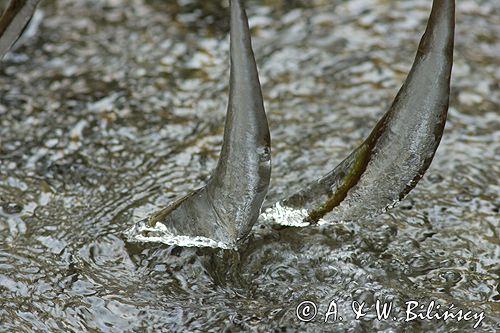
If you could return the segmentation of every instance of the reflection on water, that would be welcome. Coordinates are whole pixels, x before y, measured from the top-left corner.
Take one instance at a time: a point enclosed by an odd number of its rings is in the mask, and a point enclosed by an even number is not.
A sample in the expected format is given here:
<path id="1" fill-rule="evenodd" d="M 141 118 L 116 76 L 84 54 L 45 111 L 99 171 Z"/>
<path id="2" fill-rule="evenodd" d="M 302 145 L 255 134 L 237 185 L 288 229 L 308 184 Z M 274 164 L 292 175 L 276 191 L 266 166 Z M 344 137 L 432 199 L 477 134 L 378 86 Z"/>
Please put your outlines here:
<path id="1" fill-rule="evenodd" d="M 167 245 L 128 243 L 122 231 L 193 188 L 203 185 L 216 163 L 221 144 L 228 83 L 228 26 L 225 1 L 85 1 L 56 0 L 43 2 L 44 17 L 38 35 L 9 55 L 0 66 L 0 330 L 5 331 L 208 331 L 327 331 L 447 332 L 471 330 L 471 321 L 376 321 L 372 314 L 355 321 L 349 303 L 355 299 L 373 310 L 377 299 L 392 301 L 397 309 L 411 299 L 486 312 L 481 331 L 496 332 L 500 315 L 499 157 L 500 49 L 500 6 L 495 0 L 462 0 L 457 3 L 457 37 L 449 118 L 441 146 L 426 176 L 399 207 L 375 219 L 311 228 L 279 228 L 262 222 L 255 227 L 249 240 L 237 251 L 172 247 Z M 273 142 L 273 173 L 268 202 L 276 202 L 328 171 L 351 151 L 368 133 L 395 94 L 409 68 L 430 7 L 430 1 L 255 1 L 247 4 Z M 295 307 L 305 299 L 317 302 L 323 315 L 330 300 L 336 299 L 344 321 L 326 324 L 319 318 L 303 324 L 295 316 Z"/>

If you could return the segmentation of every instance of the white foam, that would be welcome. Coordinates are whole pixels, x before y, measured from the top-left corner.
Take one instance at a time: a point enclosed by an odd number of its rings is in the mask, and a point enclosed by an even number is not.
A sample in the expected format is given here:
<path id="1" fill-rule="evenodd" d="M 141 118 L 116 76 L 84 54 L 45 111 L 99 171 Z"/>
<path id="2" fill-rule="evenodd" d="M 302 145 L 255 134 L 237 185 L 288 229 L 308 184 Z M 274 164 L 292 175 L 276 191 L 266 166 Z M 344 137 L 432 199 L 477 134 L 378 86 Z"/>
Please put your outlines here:
<path id="1" fill-rule="evenodd" d="M 129 240 L 129 241 L 142 242 L 154 242 L 186 247 L 205 247 L 227 249 L 235 249 L 235 245 L 226 243 L 209 238 L 200 236 L 191 236 L 175 235 L 168 231 L 167 227 L 163 223 L 157 222 L 154 227 L 149 226 L 143 221 L 137 223 L 127 231 L 125 233 Z"/>
<path id="2" fill-rule="evenodd" d="M 305 227 L 310 225 L 310 223 L 303 220 L 308 216 L 307 209 L 296 209 L 286 206 L 282 206 L 280 202 L 278 202 L 272 207 L 268 208 L 260 215 L 264 220 L 269 221 L 282 225 L 296 227 Z"/>

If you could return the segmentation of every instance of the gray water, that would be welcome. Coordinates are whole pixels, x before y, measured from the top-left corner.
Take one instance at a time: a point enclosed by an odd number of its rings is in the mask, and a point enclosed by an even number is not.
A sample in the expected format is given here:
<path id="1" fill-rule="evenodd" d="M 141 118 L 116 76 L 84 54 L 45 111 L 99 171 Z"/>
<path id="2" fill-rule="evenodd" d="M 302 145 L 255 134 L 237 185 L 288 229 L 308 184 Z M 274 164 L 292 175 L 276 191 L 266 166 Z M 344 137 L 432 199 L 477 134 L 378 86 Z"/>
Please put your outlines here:
<path id="1" fill-rule="evenodd" d="M 124 232 L 141 219 L 205 183 L 216 164 L 221 145 L 227 99 L 229 50 L 227 4 L 223 1 L 99 0 L 54 0 L 42 2 L 43 19 L 35 34 L 9 54 L 0 66 L 0 330 L 6 332 L 188 332 L 304 332 L 472 332 L 475 321 L 403 320 L 406 301 L 417 300 L 426 305 L 435 300 L 444 307 L 485 313 L 479 332 L 497 332 L 500 328 L 500 230 L 499 223 L 500 163 L 500 3 L 495 0 L 458 0 L 455 57 L 449 115 L 444 137 L 431 166 L 419 184 L 397 208 L 375 218 L 309 228 L 286 228 L 259 222 L 246 242 L 237 251 L 177 247 L 161 244 L 128 242 Z M 273 174 L 267 203 L 281 200 L 332 168 L 366 137 L 393 98 L 409 70 L 430 9 L 430 1 L 305 0 L 283 1 L 246 1 L 272 137 Z M 317 304 L 319 312 L 311 322 L 303 323 L 296 317 L 296 305 L 307 300 Z M 398 320 L 375 320 L 375 300 L 393 302 Z M 330 301 L 335 300 L 343 320 L 323 322 Z M 355 320 L 351 302 L 366 302 L 367 316 Z"/>

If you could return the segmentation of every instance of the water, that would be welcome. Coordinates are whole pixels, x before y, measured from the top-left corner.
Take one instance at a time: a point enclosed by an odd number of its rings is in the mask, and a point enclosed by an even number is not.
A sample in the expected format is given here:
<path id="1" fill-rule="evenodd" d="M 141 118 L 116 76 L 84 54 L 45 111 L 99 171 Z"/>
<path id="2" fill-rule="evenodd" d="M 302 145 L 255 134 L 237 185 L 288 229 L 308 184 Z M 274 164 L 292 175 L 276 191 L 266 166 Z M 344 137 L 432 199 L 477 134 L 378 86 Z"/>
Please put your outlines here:
<path id="1" fill-rule="evenodd" d="M 55 0 L 42 3 L 44 17 L 36 34 L 0 65 L 0 330 L 5 332 L 156 331 L 236 331 L 443 332 L 471 332 L 473 321 L 416 320 L 409 322 L 373 319 L 376 300 L 391 300 L 395 307 L 405 307 L 405 302 L 416 299 L 427 304 L 434 299 L 447 307 L 484 311 L 485 318 L 479 331 L 494 332 L 500 328 L 500 233 L 499 229 L 500 83 L 500 6 L 495 0 L 457 2 L 456 44 L 449 117 L 444 136 L 429 171 L 399 207 L 375 218 L 310 228 L 285 228 L 261 222 L 238 251 L 176 247 L 154 243 L 129 243 L 124 231 L 189 190 L 202 186 L 217 163 L 226 111 L 228 76 L 228 26 L 226 2 L 184 1 L 83 1 Z M 365 138 L 391 101 L 409 69 L 430 8 L 430 1 L 260 1 L 246 2 L 272 136 L 273 172 L 267 203 L 277 202 L 331 169 Z M 296 306 L 307 299 L 317 304 L 320 314 L 308 324 L 296 318 Z M 329 301 L 336 300 L 344 321 L 323 323 Z M 350 307 L 352 300 L 366 303 L 370 315 L 356 321 Z"/>

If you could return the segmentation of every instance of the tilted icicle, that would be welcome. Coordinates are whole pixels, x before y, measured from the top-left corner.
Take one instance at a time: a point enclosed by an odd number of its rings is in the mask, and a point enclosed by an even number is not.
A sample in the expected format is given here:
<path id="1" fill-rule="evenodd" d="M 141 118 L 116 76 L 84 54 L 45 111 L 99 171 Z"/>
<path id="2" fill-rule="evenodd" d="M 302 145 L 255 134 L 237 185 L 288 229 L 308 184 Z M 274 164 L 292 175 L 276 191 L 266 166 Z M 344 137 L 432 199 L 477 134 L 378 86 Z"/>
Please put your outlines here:
<path id="1" fill-rule="evenodd" d="M 426 30 L 420 42 L 412 68 L 406 80 L 389 109 L 377 124 L 367 139 L 332 171 L 320 179 L 313 182 L 302 190 L 283 201 L 281 206 L 307 210 L 306 222 L 315 223 L 324 217 L 330 222 L 352 220 L 383 211 L 395 205 L 417 184 L 429 166 L 441 139 L 446 121 L 449 100 L 450 80 L 453 58 L 455 15 L 455 0 L 434 0 L 432 9 Z"/>
<path id="2" fill-rule="evenodd" d="M 232 247 L 241 239 L 247 235 L 258 218 L 263 201 L 269 186 L 271 167 L 270 137 L 256 65 L 251 45 L 250 34 L 246 14 L 239 0 L 232 0 L 230 4 L 231 8 L 230 37 L 230 50 L 231 66 L 229 99 L 222 150 L 217 167 L 206 186 L 193 192 L 139 224 L 129 233 L 129 237 L 146 241 L 162 241 L 158 234 L 163 233 L 168 242 L 180 245 L 188 238 L 202 240 L 203 246 Z M 149 239 L 145 235 L 153 232 L 156 228 L 155 236 Z"/>

